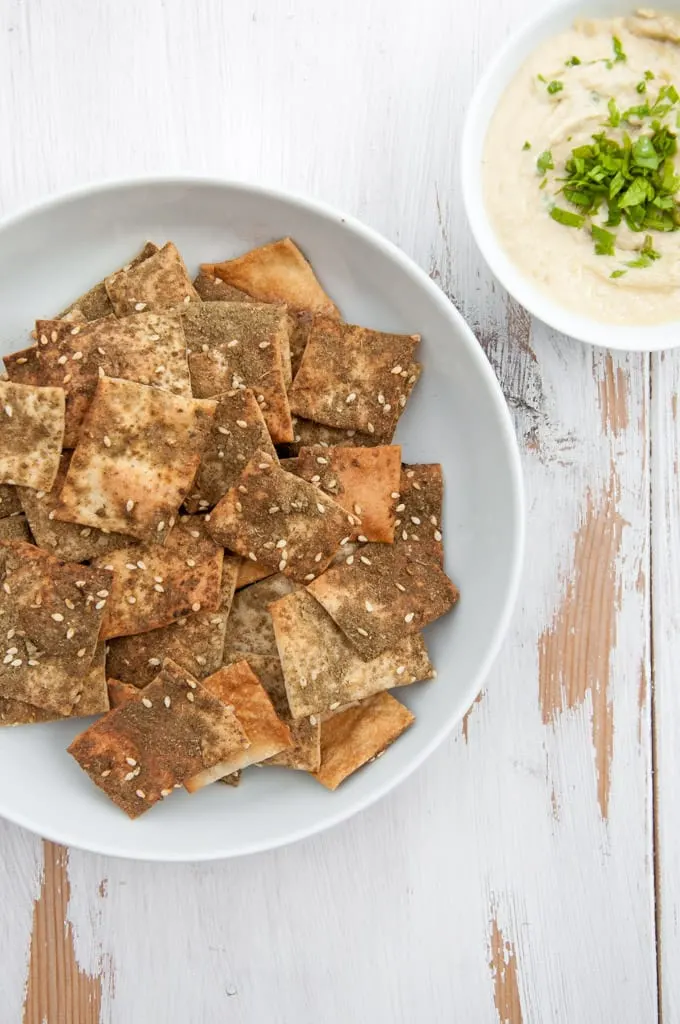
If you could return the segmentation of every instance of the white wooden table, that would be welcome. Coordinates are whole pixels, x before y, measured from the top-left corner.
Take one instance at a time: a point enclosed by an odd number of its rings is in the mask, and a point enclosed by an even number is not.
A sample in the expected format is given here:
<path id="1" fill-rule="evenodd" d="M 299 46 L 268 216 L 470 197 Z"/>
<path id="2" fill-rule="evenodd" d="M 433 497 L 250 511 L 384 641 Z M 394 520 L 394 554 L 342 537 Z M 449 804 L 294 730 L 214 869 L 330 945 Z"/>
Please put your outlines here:
<path id="1" fill-rule="evenodd" d="M 466 720 L 421 770 L 381 804 L 324 836 L 269 855 L 208 866 L 143 866 L 61 849 L 0 821 L 0 1021 L 33 1024 L 491 1024 L 495 1023 L 640 1024 L 680 1021 L 680 821 L 677 738 L 680 727 L 680 560 L 677 397 L 680 354 L 616 356 L 584 347 L 531 322 L 493 283 L 471 242 L 460 202 L 457 167 L 462 118 L 476 78 L 498 45 L 535 6 L 535 0 L 162 0 L 0 0 L 0 214 L 87 180 L 152 172 L 200 172 L 272 184 L 319 197 L 358 216 L 390 238 L 426 268 L 471 322 L 502 382 L 521 443 L 528 495 L 529 555 L 519 605 L 501 657 Z"/>

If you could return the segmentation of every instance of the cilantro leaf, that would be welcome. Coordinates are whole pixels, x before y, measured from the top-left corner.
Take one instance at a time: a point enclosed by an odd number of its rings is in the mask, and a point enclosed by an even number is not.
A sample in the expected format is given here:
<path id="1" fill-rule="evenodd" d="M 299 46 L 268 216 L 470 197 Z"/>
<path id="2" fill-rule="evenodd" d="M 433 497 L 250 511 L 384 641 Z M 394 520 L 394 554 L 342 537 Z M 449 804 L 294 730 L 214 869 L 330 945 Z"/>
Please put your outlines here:
<path id="1" fill-rule="evenodd" d="M 627 60 L 627 56 L 623 50 L 621 40 L 616 36 L 612 36 L 612 43 L 614 54 L 614 62 L 624 62 Z"/>
<path id="2" fill-rule="evenodd" d="M 599 255 L 615 255 L 614 249 L 616 238 L 614 234 L 594 224 L 591 227 L 591 233 L 595 243 L 595 253 Z"/>
<path id="3" fill-rule="evenodd" d="M 537 157 L 536 165 L 538 170 L 541 174 L 545 174 L 546 171 L 554 169 L 554 163 L 552 153 L 550 150 L 546 150 Z"/>
<path id="4" fill-rule="evenodd" d="M 552 95 L 556 94 L 564 89 L 564 83 L 558 80 L 552 80 L 547 86 L 547 92 Z"/>
<path id="5" fill-rule="evenodd" d="M 625 275 L 628 271 L 621 269 L 617 269 L 610 274 L 610 278 L 619 278 Z"/>
<path id="6" fill-rule="evenodd" d="M 550 216 L 557 222 L 569 227 L 581 228 L 585 220 L 584 216 L 576 214 L 556 206 L 550 210 Z"/>
<path id="7" fill-rule="evenodd" d="M 522 147 L 524 151 L 532 149 L 531 148 L 531 144 L 528 140 L 526 141 L 525 141 Z"/>

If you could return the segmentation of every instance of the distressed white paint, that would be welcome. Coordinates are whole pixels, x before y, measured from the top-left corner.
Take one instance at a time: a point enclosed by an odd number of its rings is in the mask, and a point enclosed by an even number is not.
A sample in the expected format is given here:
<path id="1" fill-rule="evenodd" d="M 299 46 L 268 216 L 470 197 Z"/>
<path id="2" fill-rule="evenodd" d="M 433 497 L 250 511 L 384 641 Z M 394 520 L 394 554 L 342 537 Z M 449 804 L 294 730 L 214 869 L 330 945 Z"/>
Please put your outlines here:
<path id="1" fill-rule="evenodd" d="M 537 357 L 530 400 L 504 381 L 515 404 L 518 431 L 524 442 L 531 544 L 520 607 L 485 697 L 469 716 L 467 744 L 460 729 L 407 784 L 379 805 L 334 832 L 292 848 L 245 861 L 193 868 L 127 864 L 71 852 L 71 915 L 81 968 L 104 973 L 102 1021 L 113 1024 L 136 1022 L 257 1024 L 261 1021 L 336 1024 L 496 1021 L 488 949 L 491 913 L 515 948 L 524 1022 L 646 1022 L 656 1019 L 649 706 L 637 704 L 639 664 L 647 659 L 648 607 L 635 582 L 648 557 L 646 431 L 647 359 L 614 359 L 631 373 L 630 427 L 618 438 L 603 432 L 597 388 L 604 357 L 537 326 L 532 342 Z M 533 0 L 422 0 L 418 5 L 377 0 L 150 0 L 109 3 L 6 0 L 0 7 L 0 151 L 4 155 L 0 212 L 84 181 L 148 171 L 215 173 L 282 186 L 324 199 L 367 220 L 428 268 L 486 338 L 506 330 L 506 304 L 472 248 L 457 189 L 458 144 L 465 105 L 481 68 L 513 26 L 534 9 Z M 537 642 L 561 602 L 588 488 L 596 498 L 609 481 L 611 454 L 616 456 L 625 529 L 618 573 L 621 597 L 610 683 L 615 729 L 609 821 L 600 817 L 588 703 L 545 728 L 538 703 Z M 10 826 L 1 826 L 0 993 L 13 1011 L 22 1001 L 39 842 Z M 534 400 L 542 379 L 544 405 Z"/>

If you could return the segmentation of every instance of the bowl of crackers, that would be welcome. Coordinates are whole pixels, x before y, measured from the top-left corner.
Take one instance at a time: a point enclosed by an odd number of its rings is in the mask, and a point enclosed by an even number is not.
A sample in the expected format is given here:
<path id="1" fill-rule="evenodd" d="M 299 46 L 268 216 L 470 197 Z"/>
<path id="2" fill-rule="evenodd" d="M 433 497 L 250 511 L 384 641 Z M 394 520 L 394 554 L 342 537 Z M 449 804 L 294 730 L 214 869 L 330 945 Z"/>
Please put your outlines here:
<path id="1" fill-rule="evenodd" d="M 202 179 L 159 179 L 94 186 L 44 203 L 0 225 L 1 375 L 0 382 L 0 814 L 54 841 L 112 855 L 154 860 L 207 860 L 270 849 L 321 831 L 366 807 L 407 777 L 447 735 L 472 703 L 503 639 L 517 592 L 523 548 L 523 498 L 518 450 L 509 414 L 491 367 L 463 318 L 421 269 L 374 231 L 318 203 L 255 187 Z"/>

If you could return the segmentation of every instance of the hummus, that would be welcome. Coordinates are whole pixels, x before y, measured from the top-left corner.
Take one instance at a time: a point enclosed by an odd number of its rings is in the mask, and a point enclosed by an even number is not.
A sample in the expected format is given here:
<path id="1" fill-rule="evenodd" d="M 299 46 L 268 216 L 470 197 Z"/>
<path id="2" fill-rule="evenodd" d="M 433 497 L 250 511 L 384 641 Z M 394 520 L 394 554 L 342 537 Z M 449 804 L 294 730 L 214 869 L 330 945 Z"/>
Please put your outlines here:
<path id="1" fill-rule="evenodd" d="M 596 132 L 623 144 L 625 132 L 633 142 L 652 131 L 650 117 L 631 117 L 613 125 L 611 111 L 624 112 L 648 100 L 651 107 L 664 86 L 675 85 L 680 93 L 680 19 L 644 10 L 629 18 L 579 20 L 571 29 L 544 42 L 525 63 L 504 94 L 490 123 L 483 156 L 483 179 L 485 202 L 490 221 L 509 257 L 533 283 L 561 305 L 601 321 L 617 325 L 656 324 L 680 318 L 680 231 L 631 230 L 624 219 L 617 226 L 607 226 L 607 206 L 585 217 L 583 227 L 568 226 L 553 219 L 553 207 L 580 213 L 560 192 L 573 149 L 590 145 Z M 597 255 L 592 232 L 593 227 L 603 227 L 615 237 L 613 253 Z M 680 101 L 672 103 L 657 121 L 678 133 Z M 641 252 L 651 247 L 653 260 L 640 259 Z M 680 153 L 670 157 L 680 173 Z"/>

